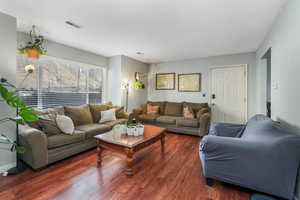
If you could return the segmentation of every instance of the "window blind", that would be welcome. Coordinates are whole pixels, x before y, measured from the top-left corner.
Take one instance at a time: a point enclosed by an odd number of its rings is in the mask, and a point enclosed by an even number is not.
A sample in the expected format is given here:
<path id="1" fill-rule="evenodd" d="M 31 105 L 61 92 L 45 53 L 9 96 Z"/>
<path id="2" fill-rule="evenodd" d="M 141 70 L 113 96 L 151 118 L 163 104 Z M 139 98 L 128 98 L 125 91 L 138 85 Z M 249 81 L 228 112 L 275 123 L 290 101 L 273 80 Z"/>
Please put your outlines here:
<path id="1" fill-rule="evenodd" d="M 104 69 L 100 67 L 94 66 L 47 56 L 43 56 L 38 60 L 29 60 L 26 56 L 19 55 L 18 58 L 17 83 L 20 97 L 29 106 L 41 109 L 50 108 L 60 106 L 75 106 L 90 103 L 102 103 L 102 92 Z M 24 68 L 27 64 L 32 64 L 36 67 L 34 73 L 27 75 Z"/>

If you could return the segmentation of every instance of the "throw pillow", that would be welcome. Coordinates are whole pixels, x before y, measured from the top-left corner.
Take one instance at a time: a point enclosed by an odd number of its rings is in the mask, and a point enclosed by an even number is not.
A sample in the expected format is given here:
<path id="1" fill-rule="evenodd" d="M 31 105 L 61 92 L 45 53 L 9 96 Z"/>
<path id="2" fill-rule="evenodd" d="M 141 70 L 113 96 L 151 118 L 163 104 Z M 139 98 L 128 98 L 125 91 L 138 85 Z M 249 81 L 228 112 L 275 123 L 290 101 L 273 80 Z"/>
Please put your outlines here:
<path id="1" fill-rule="evenodd" d="M 147 114 L 150 115 L 157 115 L 159 111 L 159 106 L 153 106 L 149 104 L 147 104 Z"/>
<path id="2" fill-rule="evenodd" d="M 159 114 L 164 115 L 165 113 L 164 114 L 166 103 L 165 101 L 159 101 L 155 102 L 149 101 L 146 103 L 149 104 L 153 106 L 159 106 Z"/>
<path id="3" fill-rule="evenodd" d="M 167 102 L 166 105 L 164 115 L 175 116 L 182 116 L 183 112 L 182 114 L 183 108 L 183 103 L 169 102 Z"/>
<path id="4" fill-rule="evenodd" d="M 116 110 L 114 109 L 108 109 L 110 110 L 102 111 L 101 112 L 101 118 L 99 122 L 100 123 L 109 122 L 107 121 L 112 121 L 116 120 Z"/>
<path id="5" fill-rule="evenodd" d="M 61 133 L 61 131 L 58 126 L 55 119 L 56 117 L 56 115 L 52 114 L 47 114 L 39 116 L 39 120 L 37 122 L 42 131 L 48 135 L 49 136 L 56 135 Z"/>
<path id="6" fill-rule="evenodd" d="M 104 103 L 104 105 L 111 106 L 113 106 L 112 101 L 111 101 Z"/>
<path id="7" fill-rule="evenodd" d="M 83 125 L 87 124 L 91 124 L 93 123 L 93 119 L 92 115 L 90 111 L 90 107 L 87 105 L 83 105 L 85 106 L 66 106 L 65 109 L 65 115 L 71 118 L 75 126 Z"/>
<path id="8" fill-rule="evenodd" d="M 185 118 L 194 118 L 194 113 L 192 108 L 188 107 L 184 107 L 183 112 L 184 119 Z"/>
<path id="9" fill-rule="evenodd" d="M 75 130 L 74 124 L 71 118 L 67 116 L 63 115 L 57 115 L 56 118 L 56 122 L 59 128 L 63 133 L 72 135 L 74 132 L 74 128 Z"/>
<path id="10" fill-rule="evenodd" d="M 103 111 L 110 109 L 110 106 L 103 104 L 89 104 L 90 110 L 93 117 L 93 119 L 94 123 L 95 123 L 99 122 L 100 118 L 100 112 Z"/>

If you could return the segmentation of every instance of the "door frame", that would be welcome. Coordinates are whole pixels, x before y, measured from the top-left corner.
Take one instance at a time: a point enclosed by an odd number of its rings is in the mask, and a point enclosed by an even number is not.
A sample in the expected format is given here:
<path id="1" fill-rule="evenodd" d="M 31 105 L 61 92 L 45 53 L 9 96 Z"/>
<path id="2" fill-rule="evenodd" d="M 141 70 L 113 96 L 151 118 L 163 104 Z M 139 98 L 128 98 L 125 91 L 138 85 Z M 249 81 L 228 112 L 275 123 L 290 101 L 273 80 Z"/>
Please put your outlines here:
<path id="1" fill-rule="evenodd" d="M 245 123 L 248 119 L 248 64 L 235 64 L 231 65 L 227 65 L 219 66 L 210 67 L 209 70 L 209 103 L 211 107 L 212 105 L 212 71 L 216 69 L 232 68 L 237 67 L 244 67 L 245 75 L 245 108 Z"/>

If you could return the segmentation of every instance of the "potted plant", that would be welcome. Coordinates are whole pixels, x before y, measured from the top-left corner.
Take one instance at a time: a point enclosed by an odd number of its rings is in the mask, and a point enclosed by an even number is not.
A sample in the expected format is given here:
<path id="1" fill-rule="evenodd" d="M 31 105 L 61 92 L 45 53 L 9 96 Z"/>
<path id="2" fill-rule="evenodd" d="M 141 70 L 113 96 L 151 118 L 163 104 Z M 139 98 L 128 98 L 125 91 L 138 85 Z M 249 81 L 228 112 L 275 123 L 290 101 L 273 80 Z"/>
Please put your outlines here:
<path id="1" fill-rule="evenodd" d="M 143 81 L 141 81 L 142 76 L 143 76 L 141 72 L 135 72 L 135 81 L 134 86 L 136 90 L 143 89 L 145 88 L 145 85 Z"/>
<path id="2" fill-rule="evenodd" d="M 48 52 L 47 51 L 44 46 L 45 40 L 43 36 L 36 33 L 35 26 L 33 26 L 31 31 L 29 33 L 30 38 L 29 41 L 26 42 L 25 45 L 20 46 L 19 51 L 19 53 L 23 54 L 27 54 L 28 57 L 31 58 L 37 59 L 41 56 L 39 55 L 44 55 Z"/>
<path id="3" fill-rule="evenodd" d="M 137 80 L 134 85 L 136 90 L 140 89 L 144 89 L 145 87 L 145 85 L 142 81 L 138 80 Z"/>
<path id="4" fill-rule="evenodd" d="M 35 113 L 36 111 L 32 108 L 27 106 L 21 101 L 19 96 L 18 95 L 15 91 L 10 91 L 6 88 L 4 84 L 0 83 L 0 95 L 2 98 L 9 106 L 18 110 L 18 116 L 16 117 L 12 117 L 8 116 L 3 118 L 0 118 L 0 124 L 3 124 L 11 121 L 17 124 L 24 124 L 25 122 L 29 122 L 34 121 L 38 119 L 38 117 Z M 19 153 L 23 153 L 27 150 L 25 148 L 21 146 L 15 141 L 11 139 L 7 136 L 1 133 L 0 136 L 0 143 L 10 145 L 9 150 L 13 152 L 14 151 L 18 152 Z"/>

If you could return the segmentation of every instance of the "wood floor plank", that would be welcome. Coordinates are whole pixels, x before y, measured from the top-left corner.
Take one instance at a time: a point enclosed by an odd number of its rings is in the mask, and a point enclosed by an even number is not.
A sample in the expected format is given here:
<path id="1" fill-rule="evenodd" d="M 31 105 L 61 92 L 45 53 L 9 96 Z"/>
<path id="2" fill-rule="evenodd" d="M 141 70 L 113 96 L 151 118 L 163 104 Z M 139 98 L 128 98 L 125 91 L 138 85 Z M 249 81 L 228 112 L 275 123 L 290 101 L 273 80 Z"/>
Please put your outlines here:
<path id="1" fill-rule="evenodd" d="M 43 170 L 36 172 L 28 170 L 23 173 L 16 176 L 6 177 L 0 177 L 0 200 L 15 200 L 19 199 L 26 200 L 111 200 L 196 200 L 244 200 L 249 199 L 249 195 L 246 191 L 236 187 L 217 182 L 213 188 L 209 188 L 205 185 L 205 181 L 202 172 L 198 154 L 199 137 L 190 136 L 175 134 L 167 134 L 166 138 L 165 153 L 161 154 L 159 142 L 137 153 L 134 162 L 133 169 L 135 173 L 133 177 L 127 177 L 124 173 L 126 166 L 126 162 L 124 156 L 104 150 L 102 165 L 101 169 L 96 167 L 96 150 L 92 150 L 56 163 Z"/>

